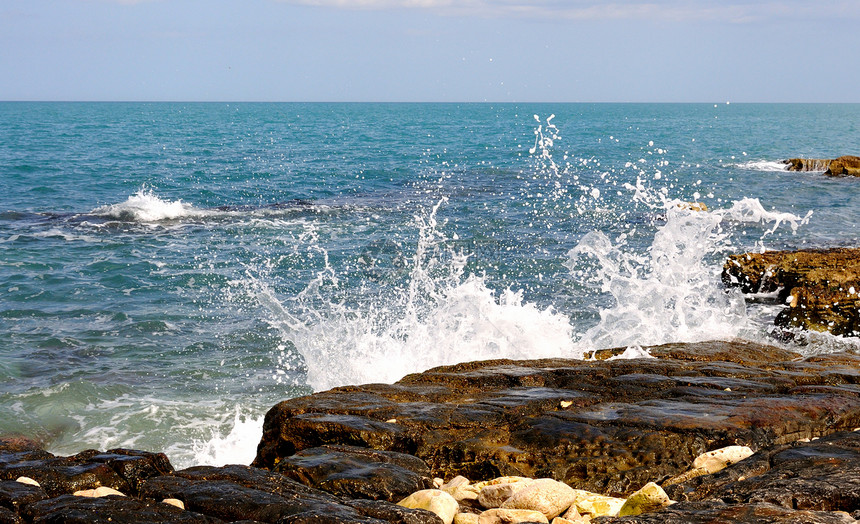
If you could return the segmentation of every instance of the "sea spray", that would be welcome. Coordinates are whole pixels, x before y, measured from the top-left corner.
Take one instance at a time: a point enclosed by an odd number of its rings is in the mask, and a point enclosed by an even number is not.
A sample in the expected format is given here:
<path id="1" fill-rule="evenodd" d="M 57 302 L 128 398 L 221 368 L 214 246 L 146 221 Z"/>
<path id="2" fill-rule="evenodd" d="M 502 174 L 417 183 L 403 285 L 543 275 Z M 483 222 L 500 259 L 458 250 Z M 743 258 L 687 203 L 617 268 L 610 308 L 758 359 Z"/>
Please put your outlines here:
<path id="1" fill-rule="evenodd" d="M 203 210 L 197 209 L 193 206 L 180 200 L 170 201 L 159 198 L 152 189 L 142 188 L 123 202 L 99 207 L 91 211 L 92 215 L 123 221 L 148 223 L 189 217 L 204 214 Z"/>
<path id="2" fill-rule="evenodd" d="M 307 381 L 316 391 L 346 384 L 373 382 L 393 382 L 410 373 L 459 362 L 498 358 L 534 358 L 556 356 L 581 357 L 572 344 L 572 329 L 568 319 L 551 308 L 542 309 L 524 301 L 522 293 L 506 289 L 498 293 L 488 288 L 482 276 L 463 274 L 468 256 L 450 251 L 436 219 L 442 200 L 424 215 L 415 215 L 419 236 L 407 279 L 403 287 L 390 288 L 357 304 L 326 302 L 320 295 L 321 281 L 332 276 L 321 273 L 296 300 L 300 317 L 271 307 L 273 324 L 302 356 L 308 371 Z M 323 310 L 312 308 L 308 304 L 324 304 Z"/>
<path id="3" fill-rule="evenodd" d="M 587 330 L 578 342 L 578 346 L 589 349 L 637 345 L 650 345 L 679 341 L 692 342 L 713 339 L 724 339 L 737 336 L 744 325 L 745 311 L 743 298 L 736 294 L 724 292 L 714 271 L 705 260 L 725 236 L 716 231 L 722 219 L 713 213 L 692 211 L 670 204 L 666 210 L 666 224 L 659 228 L 647 253 L 641 254 L 626 249 L 624 239 L 614 243 L 599 230 L 588 234 L 569 253 L 571 270 L 576 271 L 578 258 L 582 256 L 594 257 L 598 262 L 591 277 L 599 283 L 601 293 L 608 293 L 615 302 L 612 306 L 601 310 L 599 323 Z"/>

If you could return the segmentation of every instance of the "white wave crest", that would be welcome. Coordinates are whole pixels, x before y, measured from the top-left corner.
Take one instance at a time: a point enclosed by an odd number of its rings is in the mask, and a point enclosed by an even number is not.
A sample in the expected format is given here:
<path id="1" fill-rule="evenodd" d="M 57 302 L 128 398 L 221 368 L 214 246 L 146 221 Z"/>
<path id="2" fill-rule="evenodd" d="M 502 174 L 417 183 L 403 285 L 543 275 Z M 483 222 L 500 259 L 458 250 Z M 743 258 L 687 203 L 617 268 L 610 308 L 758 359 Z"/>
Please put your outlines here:
<path id="1" fill-rule="evenodd" d="M 760 160 L 754 160 L 738 164 L 739 168 L 753 171 L 772 172 L 779 172 L 788 170 L 788 165 L 782 161 Z"/>
<path id="2" fill-rule="evenodd" d="M 147 223 L 178 219 L 188 217 L 201 215 L 205 212 L 181 200 L 171 201 L 162 200 L 150 190 L 142 189 L 133 195 L 129 196 L 125 202 L 99 207 L 92 211 L 92 215 L 116 219 L 117 220 Z"/>
<path id="3" fill-rule="evenodd" d="M 755 331 L 747 316 L 744 299 L 737 291 L 726 291 L 720 280 L 720 267 L 712 265 L 707 258 L 726 248 L 729 235 L 721 226 L 726 222 L 774 224 L 762 237 L 772 233 L 785 222 L 794 230 L 809 220 L 811 212 L 804 218 L 788 213 L 765 210 L 758 199 L 745 198 L 732 203 L 731 208 L 709 211 L 694 211 L 676 201 L 666 202 L 666 223 L 658 229 L 650 246 L 645 254 L 628 249 L 623 240 L 613 244 L 607 235 L 599 231 L 588 233 L 570 253 L 567 264 L 573 275 L 581 274 L 580 257 L 587 256 L 598 260 L 590 276 L 599 284 L 601 292 L 610 294 L 615 305 L 601 310 L 599 323 L 585 332 L 578 345 L 586 349 L 653 345 L 674 342 L 692 342 L 740 337 L 756 338 Z"/>
<path id="4" fill-rule="evenodd" d="M 256 300 L 270 312 L 270 321 L 303 356 L 308 371 L 307 382 L 316 391 L 342 385 L 373 382 L 391 383 L 410 373 L 420 372 L 433 367 L 469 361 L 503 358 L 523 359 L 561 356 L 579 358 L 583 355 L 574 348 L 570 321 L 566 316 L 523 300 L 523 293 L 507 289 L 498 294 L 487 287 L 483 277 L 474 275 L 464 276 L 465 256 L 440 256 L 445 238 L 436 228 L 435 214 L 438 204 L 429 217 L 417 217 L 420 236 L 406 287 L 356 305 L 346 305 L 320 295 L 325 280 L 336 280 L 330 267 L 320 273 L 318 279 L 310 283 L 304 293 L 285 306 L 264 283 L 250 277 L 249 285 Z"/>

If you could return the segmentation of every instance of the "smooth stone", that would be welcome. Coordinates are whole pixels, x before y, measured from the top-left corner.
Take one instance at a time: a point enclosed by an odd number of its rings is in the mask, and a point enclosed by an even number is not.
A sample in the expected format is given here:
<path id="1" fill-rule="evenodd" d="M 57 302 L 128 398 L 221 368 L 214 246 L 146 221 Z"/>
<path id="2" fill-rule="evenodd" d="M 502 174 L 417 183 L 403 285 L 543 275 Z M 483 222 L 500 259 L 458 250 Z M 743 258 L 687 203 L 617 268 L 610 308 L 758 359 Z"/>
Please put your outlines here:
<path id="1" fill-rule="evenodd" d="M 550 524 L 545 514 L 539 511 L 524 509 L 495 508 L 486 510 L 479 515 L 478 524 L 513 524 L 529 522 L 530 523 L 539 523 Z"/>
<path id="2" fill-rule="evenodd" d="M 23 476 L 16 478 L 16 482 L 18 482 L 24 484 L 40 487 L 40 485 L 38 482 L 31 478 Z"/>
<path id="3" fill-rule="evenodd" d="M 455 477 L 446 483 L 444 482 L 440 485 L 440 489 L 446 490 L 447 489 L 465 485 L 470 485 L 470 480 L 465 477 L 460 475 Z"/>
<path id="4" fill-rule="evenodd" d="M 173 498 L 169 498 L 162 500 L 162 503 L 168 504 L 184 510 L 185 509 L 185 505 L 184 504 L 181 500 Z"/>
<path id="5" fill-rule="evenodd" d="M 586 524 L 590 522 L 592 518 L 582 516 L 578 511 L 574 505 L 565 512 L 564 516 L 555 517 L 551 522 L 551 524 Z"/>
<path id="6" fill-rule="evenodd" d="M 77 491 L 73 493 L 74 496 L 87 497 L 91 497 L 95 498 L 108 496 L 112 495 L 119 496 L 126 496 L 119 491 L 109 487 L 102 486 L 94 489 L 83 490 Z"/>
<path id="7" fill-rule="evenodd" d="M 631 516 L 658 510 L 671 504 L 672 502 L 664 490 L 653 482 L 649 482 L 639 490 L 630 495 L 619 511 L 618 516 Z"/>
<path id="8" fill-rule="evenodd" d="M 752 455 L 753 453 L 752 449 L 747 446 L 729 446 L 704 453 L 696 458 L 693 463 L 694 470 L 700 468 L 704 469 L 709 473 L 715 473 Z"/>
<path id="9" fill-rule="evenodd" d="M 453 524 L 479 524 L 479 515 L 472 513 L 459 513 L 454 516 Z"/>
<path id="10" fill-rule="evenodd" d="M 534 480 L 520 477 L 504 477 L 505 480 L 510 480 L 510 482 L 498 482 L 486 485 L 480 491 L 477 498 L 480 505 L 485 508 L 498 508 L 518 491 L 534 483 Z M 494 479 L 494 482 L 501 479 Z"/>
<path id="11" fill-rule="evenodd" d="M 481 489 L 476 486 L 471 484 L 468 478 L 461 476 L 457 476 L 447 483 L 444 483 L 438 488 L 452 495 L 458 502 L 465 501 L 470 501 L 477 500 Z"/>
<path id="12" fill-rule="evenodd" d="M 570 509 L 562 516 L 572 520 L 578 514 L 592 518 L 607 516 L 617 516 L 626 499 L 611 497 L 606 496 L 581 490 L 574 490 L 576 498 Z"/>
<path id="13" fill-rule="evenodd" d="M 450 495 L 442 490 L 434 489 L 428 489 L 419 491 L 410 495 L 396 504 L 411 509 L 423 509 L 434 513 L 441 518 L 444 524 L 452 524 L 454 516 L 458 513 L 459 505 L 457 501 Z"/>
<path id="14" fill-rule="evenodd" d="M 580 516 L 577 519 L 573 520 L 563 517 L 555 517 L 551 522 L 551 524 L 586 524 L 590 522 L 590 520 Z"/>
<path id="15" fill-rule="evenodd" d="M 561 514 L 570 507 L 576 499 L 576 491 L 565 483 L 550 479 L 538 479 L 516 492 L 502 504 L 501 509 L 523 509 L 537 511 L 541 513 L 549 520 Z"/>

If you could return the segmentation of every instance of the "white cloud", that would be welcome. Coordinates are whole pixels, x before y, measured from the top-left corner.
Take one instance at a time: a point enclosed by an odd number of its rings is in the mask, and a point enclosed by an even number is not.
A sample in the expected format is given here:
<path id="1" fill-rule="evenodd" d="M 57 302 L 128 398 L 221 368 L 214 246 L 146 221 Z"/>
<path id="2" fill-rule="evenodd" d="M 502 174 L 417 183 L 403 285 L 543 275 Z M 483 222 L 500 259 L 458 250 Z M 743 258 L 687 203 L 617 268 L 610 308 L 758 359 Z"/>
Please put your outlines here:
<path id="1" fill-rule="evenodd" d="M 596 0 L 359 0 L 278 0 L 286 3 L 324 7 L 367 10 L 418 9 L 432 10 L 441 14 L 501 17 L 558 18 L 582 20 L 641 19 L 680 21 L 706 20 L 736 22 L 750 22 L 774 19 L 793 19 L 860 18 L 860 3 L 855 0 L 820 0 L 813 2 L 805 0 L 777 0 L 766 2 L 751 0 L 733 0 L 718 2 L 707 0 L 639 0 L 608 2 Z"/>

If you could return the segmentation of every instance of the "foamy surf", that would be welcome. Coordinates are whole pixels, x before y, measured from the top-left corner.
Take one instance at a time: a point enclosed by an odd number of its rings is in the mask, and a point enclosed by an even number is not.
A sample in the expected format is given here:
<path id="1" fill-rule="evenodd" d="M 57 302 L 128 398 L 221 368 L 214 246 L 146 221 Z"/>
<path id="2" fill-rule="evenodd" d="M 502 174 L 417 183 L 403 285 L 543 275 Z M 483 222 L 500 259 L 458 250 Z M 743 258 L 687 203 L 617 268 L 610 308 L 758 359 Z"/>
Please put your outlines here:
<path id="1" fill-rule="evenodd" d="M 787 171 L 789 166 L 783 161 L 761 160 L 753 160 L 738 164 L 739 168 L 752 171 L 773 172 L 782 172 Z"/>
<path id="2" fill-rule="evenodd" d="M 143 188 L 123 202 L 99 207 L 91 211 L 91 215 L 123 221 L 132 222 L 149 223 L 193 217 L 203 216 L 205 211 L 196 208 L 192 205 L 179 200 L 171 201 L 161 199 L 150 190 Z"/>

